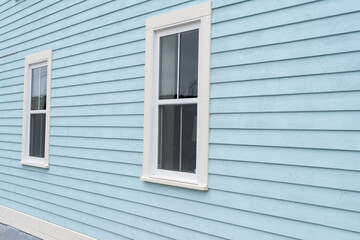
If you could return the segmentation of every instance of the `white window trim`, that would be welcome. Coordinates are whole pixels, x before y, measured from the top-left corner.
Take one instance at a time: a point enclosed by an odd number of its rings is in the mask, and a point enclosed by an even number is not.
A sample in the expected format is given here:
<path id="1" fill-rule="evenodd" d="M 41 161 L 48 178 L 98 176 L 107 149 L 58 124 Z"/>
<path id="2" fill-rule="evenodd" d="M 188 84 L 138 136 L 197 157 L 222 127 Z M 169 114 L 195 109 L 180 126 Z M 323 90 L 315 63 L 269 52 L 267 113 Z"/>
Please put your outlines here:
<path id="1" fill-rule="evenodd" d="M 211 2 L 205 3 L 147 19 L 146 24 L 146 53 L 145 76 L 144 127 L 143 166 L 143 175 L 140 180 L 151 182 L 175 186 L 200 190 L 208 190 L 208 170 L 209 128 L 209 100 L 210 78 L 210 58 L 211 28 Z M 157 48 L 159 36 L 157 32 L 169 34 L 173 30 L 178 33 L 180 28 L 193 28 L 192 24 L 199 24 L 199 74 L 198 97 L 194 102 L 198 102 L 197 125 L 197 153 L 196 174 L 183 173 L 157 169 L 157 158 L 154 158 L 158 150 L 153 148 L 154 142 L 154 125 L 157 130 L 157 117 L 153 115 L 153 107 L 158 105 L 153 101 L 157 101 L 158 88 L 157 81 L 157 66 L 158 52 Z M 185 102 L 194 103 L 193 99 L 181 99 Z M 172 100 L 168 100 L 170 105 Z"/>
<path id="2" fill-rule="evenodd" d="M 25 57 L 24 89 L 23 116 L 22 146 L 22 155 L 21 164 L 26 165 L 44 168 L 49 168 L 49 147 L 50 117 L 51 83 L 52 55 L 52 50 L 47 50 L 35 54 L 29 55 Z M 30 81 L 31 77 L 31 69 L 35 67 L 43 66 L 47 64 L 47 87 L 46 106 L 46 110 L 38 110 L 42 113 L 46 113 L 45 136 L 45 141 L 44 158 L 33 157 L 29 156 L 29 145 L 30 129 L 29 125 L 30 119 L 30 107 L 31 85 Z"/>

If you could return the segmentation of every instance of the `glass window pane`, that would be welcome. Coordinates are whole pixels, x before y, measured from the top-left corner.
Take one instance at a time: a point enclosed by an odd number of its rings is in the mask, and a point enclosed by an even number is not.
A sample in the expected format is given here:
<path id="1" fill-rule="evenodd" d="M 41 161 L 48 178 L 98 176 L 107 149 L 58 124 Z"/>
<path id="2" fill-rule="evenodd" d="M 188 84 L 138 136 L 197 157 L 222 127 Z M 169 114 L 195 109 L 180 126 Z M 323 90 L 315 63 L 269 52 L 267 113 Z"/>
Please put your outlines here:
<path id="1" fill-rule="evenodd" d="M 40 73 L 40 69 L 42 68 L 34 68 L 33 70 L 32 68 L 31 85 L 31 110 L 38 110 L 39 108 L 39 95 Z"/>
<path id="2" fill-rule="evenodd" d="M 169 170 L 194 173 L 196 166 L 196 150 L 197 128 L 196 126 L 197 122 L 197 104 L 192 104 L 190 105 L 168 105 L 159 107 L 159 168 Z"/>
<path id="3" fill-rule="evenodd" d="M 41 67 L 32 69 L 31 84 L 31 110 L 42 110 L 46 109 L 46 89 L 47 71 L 47 67 L 45 66 Z"/>
<path id="4" fill-rule="evenodd" d="M 30 117 L 30 138 L 29 155 L 35 157 L 39 157 L 43 158 L 44 157 L 45 139 L 45 125 L 46 117 L 45 119 L 46 114 L 31 114 Z"/>
<path id="5" fill-rule="evenodd" d="M 189 172 L 194 173 L 196 166 L 196 151 L 197 129 L 197 104 L 192 104 L 190 105 L 183 105 L 181 113 L 182 121 L 182 137 L 181 144 L 182 142 L 181 155 L 181 172 Z"/>
<path id="6" fill-rule="evenodd" d="M 43 66 L 45 67 L 41 67 L 40 82 L 40 108 L 41 110 L 45 110 L 46 108 L 46 104 L 47 86 L 47 66 Z"/>
<path id="7" fill-rule="evenodd" d="M 177 99 L 177 74 L 178 52 L 178 34 L 172 34 L 174 35 L 165 36 L 160 38 L 160 57 L 159 80 L 159 99 Z"/>
<path id="8" fill-rule="evenodd" d="M 160 106 L 159 109 L 159 157 L 158 161 L 160 169 L 172 170 L 179 171 L 180 141 L 180 106 L 174 105 L 176 106 Z"/>
<path id="9" fill-rule="evenodd" d="M 180 67 L 179 76 L 180 80 L 179 85 L 179 98 L 188 98 L 197 97 L 198 87 L 198 36 L 199 32 L 197 28 L 196 30 L 180 33 Z"/>

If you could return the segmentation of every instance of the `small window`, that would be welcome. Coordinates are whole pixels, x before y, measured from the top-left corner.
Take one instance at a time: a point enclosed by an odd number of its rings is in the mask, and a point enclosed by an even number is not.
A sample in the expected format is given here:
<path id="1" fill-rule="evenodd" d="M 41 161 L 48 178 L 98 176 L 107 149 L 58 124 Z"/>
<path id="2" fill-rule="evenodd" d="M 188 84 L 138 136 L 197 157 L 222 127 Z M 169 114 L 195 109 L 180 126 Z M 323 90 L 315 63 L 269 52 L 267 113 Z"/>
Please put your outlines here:
<path id="1" fill-rule="evenodd" d="M 50 104 L 51 62 L 52 54 L 51 49 L 46 51 L 31 55 L 25 57 L 25 68 L 24 91 L 23 120 L 23 132 L 22 155 L 21 164 L 47 168 L 49 165 L 48 161 L 49 155 L 49 136 Z"/>
<path id="2" fill-rule="evenodd" d="M 144 147 L 143 176 L 141 180 L 202 190 L 207 190 L 208 159 L 209 83 L 210 61 L 210 26 L 211 4 L 206 3 L 175 12 L 147 19 L 146 52 L 146 74 L 145 97 Z"/>

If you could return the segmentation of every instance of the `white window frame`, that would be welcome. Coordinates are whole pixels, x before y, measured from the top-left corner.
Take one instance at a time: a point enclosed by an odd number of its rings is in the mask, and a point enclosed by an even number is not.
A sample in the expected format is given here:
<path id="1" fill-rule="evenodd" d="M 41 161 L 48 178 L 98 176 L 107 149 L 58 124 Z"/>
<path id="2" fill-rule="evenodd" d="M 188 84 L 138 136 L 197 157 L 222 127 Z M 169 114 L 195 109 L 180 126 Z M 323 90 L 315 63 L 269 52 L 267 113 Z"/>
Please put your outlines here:
<path id="1" fill-rule="evenodd" d="M 22 158 L 20 163 L 24 165 L 35 166 L 33 167 L 49 168 L 49 143 L 50 117 L 51 83 L 52 55 L 52 50 L 47 50 L 35 54 L 29 55 L 25 57 L 24 89 L 23 116 L 22 146 Z M 41 67 L 43 66 L 47 66 L 47 81 L 46 110 L 30 110 L 31 100 L 31 72 L 33 68 Z M 45 122 L 45 137 L 44 158 L 29 156 L 30 135 L 30 113 L 46 113 Z"/>
<path id="2" fill-rule="evenodd" d="M 140 180 L 151 182 L 200 190 L 208 190 L 208 170 L 209 126 L 209 93 L 210 85 L 209 81 L 210 75 L 211 9 L 211 2 L 205 3 L 147 19 L 146 24 L 146 49 L 145 82 L 144 117 L 144 137 L 143 160 L 143 175 Z M 159 38 L 163 36 L 187 31 L 199 28 L 199 54 L 198 77 L 198 98 L 193 98 L 158 100 L 159 70 Z M 197 130 L 196 173 L 188 173 L 158 169 L 158 111 L 159 101 L 161 101 L 161 105 L 168 104 L 197 104 Z"/>

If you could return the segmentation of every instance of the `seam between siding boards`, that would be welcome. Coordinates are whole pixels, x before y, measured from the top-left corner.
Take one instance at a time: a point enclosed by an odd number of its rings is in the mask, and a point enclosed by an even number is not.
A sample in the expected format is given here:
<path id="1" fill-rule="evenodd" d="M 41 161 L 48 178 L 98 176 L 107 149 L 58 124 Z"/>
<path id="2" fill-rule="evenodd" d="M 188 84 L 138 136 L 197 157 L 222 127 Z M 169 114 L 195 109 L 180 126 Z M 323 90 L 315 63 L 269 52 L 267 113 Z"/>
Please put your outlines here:
<path id="1" fill-rule="evenodd" d="M 298 149 L 306 149 L 317 150 L 315 149 L 322 150 L 336 151 L 353 152 L 360 152 L 360 150 L 341 149 L 329 148 L 316 148 L 306 147 L 290 146 L 272 145 L 251 144 L 245 144 L 235 143 L 237 144 L 227 143 L 215 142 L 209 141 L 209 144 L 223 145 L 240 146 L 252 146 L 269 147 L 287 148 Z"/>
<path id="2" fill-rule="evenodd" d="M 299 60 L 306 59 L 310 58 L 308 59 L 320 58 L 329 56 L 340 55 L 346 55 L 350 53 L 359 53 L 360 51 L 360 50 L 350 50 L 352 51 L 347 51 L 331 53 L 315 55 L 304 56 L 300 57 L 296 57 L 280 59 L 271 60 L 254 62 L 238 64 L 231 65 L 231 64 L 220 66 L 211 66 L 211 69 L 228 68 L 238 67 L 249 66 L 259 64 L 274 63 L 281 62 Z"/>
<path id="3" fill-rule="evenodd" d="M 239 82 L 252 81 L 257 80 L 255 81 L 262 80 L 270 80 L 287 78 L 306 77 L 313 76 L 326 75 L 333 74 L 350 73 L 354 73 L 360 72 L 360 70 L 352 70 L 348 71 L 339 71 L 335 72 L 319 73 L 307 74 L 291 75 L 283 76 L 279 76 L 264 78 L 258 78 L 248 79 L 240 80 L 242 79 L 227 81 L 223 81 L 211 82 L 211 84 L 217 84 L 228 83 Z"/>

